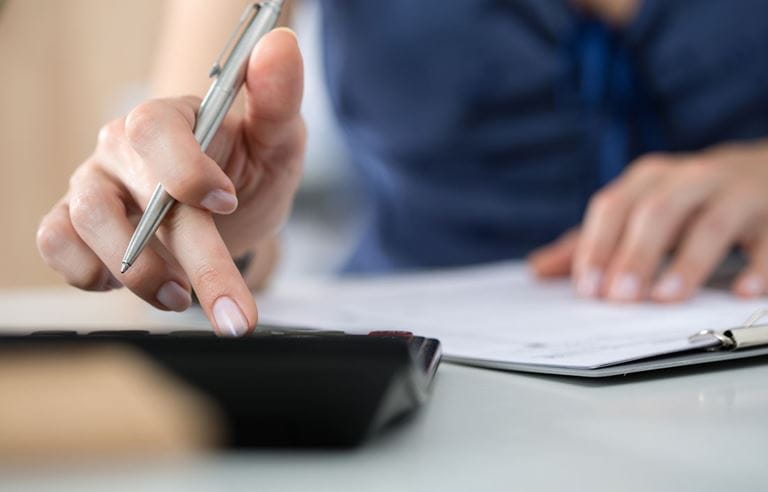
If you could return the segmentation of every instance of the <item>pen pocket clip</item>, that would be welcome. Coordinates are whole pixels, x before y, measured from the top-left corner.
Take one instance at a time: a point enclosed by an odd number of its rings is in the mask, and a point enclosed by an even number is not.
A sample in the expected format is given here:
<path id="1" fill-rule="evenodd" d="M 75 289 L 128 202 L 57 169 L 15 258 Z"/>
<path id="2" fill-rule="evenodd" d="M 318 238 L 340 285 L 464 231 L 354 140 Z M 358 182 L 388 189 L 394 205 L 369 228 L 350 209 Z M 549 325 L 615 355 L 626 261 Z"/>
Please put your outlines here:
<path id="1" fill-rule="evenodd" d="M 210 78 L 217 77 L 221 72 L 223 67 L 227 62 L 234 48 L 242 37 L 246 30 L 246 26 L 257 16 L 262 7 L 261 2 L 255 2 L 246 7 L 241 16 L 237 26 L 228 39 L 224 47 L 216 59 L 209 73 Z"/>

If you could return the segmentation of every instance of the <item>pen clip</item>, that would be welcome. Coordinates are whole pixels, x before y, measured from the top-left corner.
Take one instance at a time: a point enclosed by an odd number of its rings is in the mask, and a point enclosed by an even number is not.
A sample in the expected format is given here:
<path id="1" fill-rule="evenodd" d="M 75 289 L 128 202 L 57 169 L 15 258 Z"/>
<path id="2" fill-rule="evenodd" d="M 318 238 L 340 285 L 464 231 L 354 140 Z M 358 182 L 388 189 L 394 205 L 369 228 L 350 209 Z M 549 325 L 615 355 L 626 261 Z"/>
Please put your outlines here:
<path id="1" fill-rule="evenodd" d="M 228 58 L 231 53 L 232 48 L 236 45 L 245 32 L 244 26 L 251 22 L 254 17 L 258 14 L 262 7 L 261 3 L 257 2 L 248 6 L 244 11 L 237 26 L 230 36 L 227 42 L 214 63 L 209 73 L 209 77 L 213 78 L 221 74 L 222 66 L 227 62 L 223 61 Z"/>

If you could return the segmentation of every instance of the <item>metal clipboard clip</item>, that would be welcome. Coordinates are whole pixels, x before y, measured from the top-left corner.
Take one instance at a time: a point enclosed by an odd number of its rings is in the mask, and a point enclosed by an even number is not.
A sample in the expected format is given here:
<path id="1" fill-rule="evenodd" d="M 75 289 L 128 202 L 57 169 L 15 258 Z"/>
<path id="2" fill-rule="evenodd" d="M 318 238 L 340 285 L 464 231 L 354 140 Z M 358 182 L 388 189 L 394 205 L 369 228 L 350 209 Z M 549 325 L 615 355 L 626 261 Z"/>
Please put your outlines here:
<path id="1" fill-rule="evenodd" d="M 729 329 L 724 331 L 709 330 L 703 330 L 689 337 L 689 341 L 693 343 L 714 338 L 720 342 L 718 345 L 707 349 L 711 351 L 722 350 L 736 350 L 753 347 L 768 345 L 768 324 L 756 324 L 768 315 L 768 309 L 763 309 L 754 313 L 741 327 Z"/>

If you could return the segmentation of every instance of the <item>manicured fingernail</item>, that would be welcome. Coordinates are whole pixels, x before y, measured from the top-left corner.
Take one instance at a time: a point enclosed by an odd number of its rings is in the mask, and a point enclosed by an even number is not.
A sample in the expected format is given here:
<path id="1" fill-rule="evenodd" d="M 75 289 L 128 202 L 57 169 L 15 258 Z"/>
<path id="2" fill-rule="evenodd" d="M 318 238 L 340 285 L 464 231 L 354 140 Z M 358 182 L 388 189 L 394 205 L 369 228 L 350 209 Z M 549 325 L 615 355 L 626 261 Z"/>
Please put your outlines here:
<path id="1" fill-rule="evenodd" d="M 237 207 L 238 203 L 237 199 L 234 195 L 223 190 L 215 190 L 208 193 L 201 202 L 201 206 L 216 214 L 228 214 L 234 212 Z"/>
<path id="2" fill-rule="evenodd" d="M 757 297 L 762 295 L 766 292 L 765 283 L 761 276 L 754 274 L 749 274 L 740 282 L 739 289 L 743 295 L 751 297 Z"/>
<path id="3" fill-rule="evenodd" d="M 589 298 L 597 296 L 602 278 L 602 272 L 596 269 L 591 269 L 579 276 L 576 286 L 577 293 L 582 296 Z"/>
<path id="4" fill-rule="evenodd" d="M 109 276 L 107 280 L 107 288 L 110 290 L 123 288 L 123 284 L 111 273 L 109 273 Z"/>
<path id="5" fill-rule="evenodd" d="M 652 297 L 662 300 L 671 300 L 677 298 L 681 295 L 683 287 L 682 278 L 677 274 L 670 274 L 664 276 L 654 287 L 652 291 Z"/>
<path id="6" fill-rule="evenodd" d="M 623 301 L 637 300 L 639 293 L 639 280 L 635 274 L 621 274 L 615 278 L 608 292 L 608 297 L 614 300 Z"/>
<path id="7" fill-rule="evenodd" d="M 220 297 L 215 303 L 213 307 L 213 315 L 220 334 L 224 336 L 232 336 L 236 337 L 245 335 L 248 329 L 248 322 L 244 315 L 236 303 L 230 297 Z"/>
<path id="8" fill-rule="evenodd" d="M 181 312 L 186 310 L 191 305 L 191 296 L 189 292 L 174 281 L 168 281 L 159 289 L 156 295 L 156 299 L 163 305 L 172 311 Z"/>
<path id="9" fill-rule="evenodd" d="M 285 32 L 291 35 L 295 38 L 298 39 L 296 34 L 295 31 L 288 27 L 286 27 L 282 26 L 275 29 L 274 30 L 274 31 L 278 31 Z"/>

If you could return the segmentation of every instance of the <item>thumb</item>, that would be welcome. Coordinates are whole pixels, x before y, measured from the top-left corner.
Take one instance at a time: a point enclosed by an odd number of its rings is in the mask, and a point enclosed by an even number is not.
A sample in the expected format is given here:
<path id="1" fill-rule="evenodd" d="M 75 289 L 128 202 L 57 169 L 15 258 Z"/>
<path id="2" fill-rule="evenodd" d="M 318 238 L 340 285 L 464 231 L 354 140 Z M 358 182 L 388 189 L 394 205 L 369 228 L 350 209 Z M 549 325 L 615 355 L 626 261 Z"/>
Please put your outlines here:
<path id="1" fill-rule="evenodd" d="M 278 28 L 264 36 L 254 49 L 249 62 L 246 77 L 245 133 L 252 151 L 263 151 L 290 144 L 296 136 L 295 127 L 300 121 L 300 110 L 303 93 L 303 63 L 296 36 L 289 28 Z"/>

